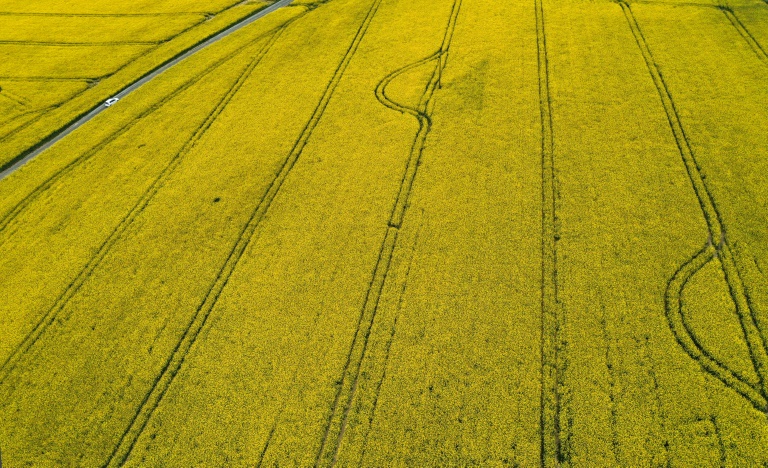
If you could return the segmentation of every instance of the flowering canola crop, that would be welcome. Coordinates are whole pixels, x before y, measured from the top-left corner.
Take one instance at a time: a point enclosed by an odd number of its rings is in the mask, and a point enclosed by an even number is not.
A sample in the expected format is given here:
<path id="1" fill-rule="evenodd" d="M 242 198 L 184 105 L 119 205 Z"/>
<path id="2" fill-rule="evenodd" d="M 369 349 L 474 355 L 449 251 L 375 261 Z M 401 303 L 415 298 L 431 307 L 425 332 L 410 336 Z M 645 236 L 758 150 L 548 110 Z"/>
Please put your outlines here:
<path id="1" fill-rule="evenodd" d="M 768 124 L 768 6 L 760 0 L 733 0 L 729 3 L 657 1 L 324 0 L 295 2 L 253 23 L 169 70 L 70 135 L 0 183 L 0 451 L 8 466 L 759 466 L 768 462 L 768 149 L 764 135 Z M 102 6 L 80 5 L 82 15 L 47 32 L 44 41 L 81 41 L 77 30 L 104 16 L 153 8 L 153 16 L 126 16 L 124 26 L 98 27 L 92 41 L 137 42 L 173 35 L 198 13 L 195 1 L 171 0 L 157 4 L 138 1 Z M 71 45 L 58 45 L 36 73 L 58 74 L 61 93 L 35 97 L 33 80 L 10 81 L 7 101 L 53 102 L 86 86 L 65 77 L 121 63 L 120 47 L 145 53 L 144 44 L 116 45 L 110 58 L 80 67 L 65 56 Z M 37 28 L 51 15 L 71 15 L 56 2 L 41 2 L 22 15 L 10 15 L 27 3 L 7 1 L 0 21 Z M 20 26 L 0 38 L 9 74 L 29 31 Z"/>

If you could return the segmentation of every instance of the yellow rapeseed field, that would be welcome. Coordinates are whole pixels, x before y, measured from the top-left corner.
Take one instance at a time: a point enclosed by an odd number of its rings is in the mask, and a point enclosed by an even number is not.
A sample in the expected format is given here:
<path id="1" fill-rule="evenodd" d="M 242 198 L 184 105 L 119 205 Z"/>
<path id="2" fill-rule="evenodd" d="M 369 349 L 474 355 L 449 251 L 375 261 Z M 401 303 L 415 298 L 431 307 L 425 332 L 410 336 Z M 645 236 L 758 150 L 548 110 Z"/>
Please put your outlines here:
<path id="1" fill-rule="evenodd" d="M 761 0 L 514 0 L 296 0 L 175 65 L 0 181 L 0 458 L 8 466 L 519 466 L 523 467 L 762 466 L 768 463 L 768 3 Z M 2 0 L 0 14 L 0 167 L 73 118 L 175 54 L 270 2 L 184 0 L 99 2 Z"/>
<path id="2" fill-rule="evenodd" d="M 113 2 L 93 2 L 78 0 L 63 3 L 58 1 L 22 2 L 9 0 L 0 4 L 0 168 L 6 167 L 47 136 L 56 132 L 83 113 L 83 107 L 93 107 L 132 82 L 186 49 L 269 4 L 264 1 L 240 2 L 233 0 L 208 1 L 203 8 L 198 2 L 170 0 L 156 1 L 124 0 Z"/>

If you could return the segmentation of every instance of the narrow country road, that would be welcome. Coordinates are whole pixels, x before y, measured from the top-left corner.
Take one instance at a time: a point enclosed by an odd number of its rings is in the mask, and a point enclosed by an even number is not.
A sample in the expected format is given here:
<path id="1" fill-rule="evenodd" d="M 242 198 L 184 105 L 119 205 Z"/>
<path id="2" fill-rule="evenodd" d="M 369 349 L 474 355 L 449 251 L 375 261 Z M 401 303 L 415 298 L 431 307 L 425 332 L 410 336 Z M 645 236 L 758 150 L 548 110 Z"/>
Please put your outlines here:
<path id="1" fill-rule="evenodd" d="M 116 94 L 112 98 L 122 99 L 145 84 L 194 54 L 236 31 L 250 24 L 276 10 L 290 4 L 293 0 L 279 0 L 273 4 L 246 17 L 224 30 L 193 47 L 183 52 L 175 58 L 158 67 L 153 71 L 130 84 Z M 65 137 L 101 113 L 111 108 L 100 102 L 92 110 L 51 137 L 45 140 L 38 146 L 19 159 L 0 173 L 0 181 Z"/>

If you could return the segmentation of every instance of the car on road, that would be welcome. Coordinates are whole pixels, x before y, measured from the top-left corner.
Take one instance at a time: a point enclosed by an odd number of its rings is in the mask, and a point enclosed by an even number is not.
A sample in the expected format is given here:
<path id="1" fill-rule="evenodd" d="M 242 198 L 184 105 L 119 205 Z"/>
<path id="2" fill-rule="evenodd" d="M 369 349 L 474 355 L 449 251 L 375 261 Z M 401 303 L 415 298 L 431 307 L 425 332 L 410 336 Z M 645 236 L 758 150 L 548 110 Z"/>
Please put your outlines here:
<path id="1" fill-rule="evenodd" d="M 109 107 L 113 105 L 119 101 L 119 98 L 115 97 L 114 97 L 105 101 L 104 105 L 106 106 L 104 107 Z"/>

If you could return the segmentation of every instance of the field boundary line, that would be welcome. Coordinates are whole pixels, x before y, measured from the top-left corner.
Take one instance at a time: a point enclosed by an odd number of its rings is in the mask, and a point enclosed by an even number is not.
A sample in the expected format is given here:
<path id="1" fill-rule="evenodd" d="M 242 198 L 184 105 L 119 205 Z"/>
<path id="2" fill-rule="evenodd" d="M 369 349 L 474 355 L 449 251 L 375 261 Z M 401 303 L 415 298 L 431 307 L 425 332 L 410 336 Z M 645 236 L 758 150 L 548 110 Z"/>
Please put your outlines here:
<path id="1" fill-rule="evenodd" d="M 69 124 L 79 126 L 83 124 L 82 120 L 94 113 L 98 114 L 104 110 L 100 102 L 90 113 L 85 113 L 73 119 L 70 123 L 60 128 L 19 155 L 13 160 L 0 167 L 0 181 L 17 169 L 27 161 L 36 156 L 32 155 L 39 146 L 40 152 L 45 151 L 46 139 L 52 139 L 49 146 L 62 137 L 60 133 L 66 133 Z M 135 55 L 116 69 L 95 79 L 97 83 L 101 80 L 118 73 L 132 64 L 142 56 L 155 51 L 163 44 L 172 40 L 190 31 L 206 22 L 208 18 L 204 17 L 179 31 L 140 54 Z M 36 123 L 45 117 L 46 113 L 44 112 L 0 139 L 0 144 L 13 135 Z M 89 89 L 87 88 L 71 96 L 66 100 L 60 103 L 56 107 L 63 105 L 85 93 Z M 144 77 L 140 77 L 134 83 L 130 83 L 114 96 L 123 97 L 129 93 L 122 94 L 134 84 Z M 195 46 L 181 51 L 164 63 L 169 63 Z M 234 4 L 217 11 L 214 16 L 218 15 L 234 7 Z M 155 70 L 160 70 L 164 64 L 160 64 L 145 75 L 149 75 Z M 93 119 L 94 115 L 86 120 Z M 29 151 L 30 155 L 25 156 Z"/>
<path id="2" fill-rule="evenodd" d="M 704 252 L 712 250 L 712 255 L 717 257 L 722 267 L 731 298 L 734 303 L 753 366 L 759 380 L 759 394 L 763 400 L 768 400 L 768 348 L 756 321 L 750 296 L 744 285 L 728 239 L 723 221 L 712 194 L 704 179 L 702 171 L 683 126 L 671 94 L 631 8 L 624 0 L 618 0 L 660 98 L 671 130 L 693 189 L 698 200 L 706 223 L 709 235 Z M 735 384 L 729 377 L 705 361 L 691 348 L 681 344 L 686 352 L 701 365 L 702 369 L 719 380 L 726 386 L 744 396 L 745 389 Z M 679 269 L 669 281 L 667 295 L 678 288 L 674 287 L 682 273 Z M 704 253 L 699 252 L 687 265 L 696 260 L 701 259 Z M 763 407 L 761 412 L 768 417 L 768 408 Z M 674 296 L 671 301 L 674 308 Z M 673 334 L 678 335 L 673 327 Z M 754 404 L 751 398 L 747 397 L 750 402 Z M 679 291 L 681 295 L 683 283 Z"/>
<path id="3" fill-rule="evenodd" d="M 286 23 L 257 37 L 215 61 L 151 105 L 125 124 L 108 135 L 92 147 L 53 174 L 34 189 L 14 206 L 11 210 L 0 216 L 0 247 L 6 241 L 8 235 L 5 231 L 11 222 L 23 212 L 32 202 L 55 184 L 67 174 L 97 154 L 105 147 L 130 130 L 143 119 L 163 107 L 177 96 L 193 86 L 206 76 L 245 50 L 273 34 L 282 27 L 287 26 L 290 22 Z M 300 18 L 298 16 L 290 21 Z"/>
<path id="4" fill-rule="evenodd" d="M 290 4 L 292 0 L 281 0 L 251 13 L 218 31 L 213 33 L 197 42 L 193 45 L 180 51 L 163 62 L 157 65 L 116 92 L 112 97 L 123 98 L 159 75 L 203 49 L 270 13 Z M 35 157 L 75 130 L 89 121 L 106 109 L 101 101 L 89 110 L 77 115 L 66 124 L 53 131 L 48 135 L 0 167 L 0 181 L 21 167 L 27 162 Z M 124 69 L 141 56 L 156 50 L 160 45 L 145 51 L 106 76 L 112 76 Z M 203 19 L 171 37 L 168 42 L 193 29 L 207 20 Z M 237 6 L 236 3 L 217 12 L 216 16 Z"/>
<path id="5" fill-rule="evenodd" d="M 0 384 L 4 383 L 6 379 L 29 349 L 33 346 L 46 330 L 56 319 L 61 312 L 107 255 L 113 246 L 122 236 L 151 201 L 164 183 L 168 176 L 177 168 L 184 158 L 204 135 L 218 116 L 224 109 L 241 86 L 272 45 L 283 28 L 280 28 L 267 43 L 256 57 L 245 68 L 238 78 L 228 91 L 218 102 L 214 109 L 165 167 L 105 240 L 84 267 L 60 295 L 51 307 L 9 357 L 0 367 Z"/>
<path id="6" fill-rule="evenodd" d="M 336 69 L 312 115 L 266 191 L 243 228 L 227 259 L 188 324 L 180 340 L 138 408 L 132 420 L 104 466 L 122 465 L 129 457 L 135 444 L 181 368 L 187 354 L 195 342 L 239 262 L 249 245 L 257 228 L 261 223 L 287 177 L 302 153 L 315 129 L 320 121 L 336 89 L 364 37 L 373 18 L 382 0 L 374 0 L 351 43 Z"/>
<path id="7" fill-rule="evenodd" d="M 365 358 L 372 325 L 375 321 L 383 288 L 388 276 L 399 233 L 408 204 L 420 161 L 431 126 L 431 116 L 434 93 L 439 86 L 443 68 L 447 65 L 448 54 L 461 6 L 463 0 L 454 0 L 451 12 L 439 50 L 428 56 L 387 75 L 377 86 L 375 93 L 378 100 L 386 107 L 415 117 L 420 125 L 414 138 L 399 189 L 378 254 L 378 255 L 358 318 L 354 336 L 349 349 L 321 439 L 314 466 L 334 466 L 338 459 L 339 452 L 348 421 L 351 408 L 358 386 L 362 364 Z M 432 61 L 436 61 L 434 70 L 416 108 L 394 102 L 386 96 L 386 86 L 397 76 L 414 67 Z"/>
<path id="8" fill-rule="evenodd" d="M 40 46 L 63 47 L 94 47 L 133 46 L 148 46 L 161 44 L 171 39 L 160 39 L 162 40 L 148 41 L 115 41 L 91 42 L 87 41 L 79 42 L 55 41 L 39 41 L 17 40 L 0 40 L 0 45 Z"/>
<path id="9" fill-rule="evenodd" d="M 141 57 L 156 50 L 163 44 L 170 41 L 195 28 L 205 22 L 207 18 L 201 18 L 200 20 L 190 25 L 162 41 L 149 44 L 154 46 L 141 53 L 135 55 L 117 68 L 106 74 L 96 78 L 85 78 L 90 83 L 97 83 L 101 80 L 118 73 L 122 70 L 129 66 Z M 87 92 L 91 85 L 53 106 L 51 106 L 29 121 L 0 137 L 0 144 L 17 133 L 34 124 L 44 118 L 48 109 L 54 109 L 69 102 Z M 13 160 L 0 167 L 0 181 L 5 178 L 15 166 Z M 32 150 L 45 141 L 40 141 L 29 150 Z M 74 46 L 71 44 L 57 44 L 60 46 Z M 95 109 L 103 110 L 100 103 Z M 226 11 L 229 8 L 224 8 L 219 13 Z M 23 153 L 18 157 L 23 160 Z M 54 81 L 49 79 L 47 81 Z"/>
<path id="10" fill-rule="evenodd" d="M 557 182 L 555 166 L 554 141 L 550 79 L 543 0 L 535 0 L 535 6 L 541 142 L 541 234 L 541 345 L 540 446 L 540 462 L 542 467 L 559 467 L 568 462 L 566 447 L 567 435 L 562 424 L 564 398 L 562 386 L 564 370 L 563 310 L 559 300 L 557 261 L 558 222 L 557 213 Z"/>
<path id="11" fill-rule="evenodd" d="M 0 16 L 21 16 L 44 17 L 95 17 L 99 18 L 128 17 L 147 17 L 180 16 L 204 16 L 211 13 L 209 12 L 168 12 L 146 13 L 56 13 L 34 12 L 9 12 L 0 12 Z M 229 8 L 224 8 L 218 12 L 224 11 Z"/>
<path id="12" fill-rule="evenodd" d="M 129 66 L 142 56 L 152 52 L 160 47 L 163 43 L 171 40 L 191 30 L 205 22 L 205 17 L 199 21 L 194 23 L 166 39 L 167 40 L 147 45 L 155 45 L 140 54 L 136 54 L 118 67 L 105 75 L 95 78 L 85 78 L 90 83 L 97 83 L 101 80 L 117 73 Z M 90 86 L 70 96 L 65 100 L 58 103 L 54 106 L 49 107 L 29 121 L 0 137 L 0 143 L 4 142 L 9 138 L 28 127 L 43 119 L 49 109 L 55 109 L 80 96 L 89 90 Z M 0 167 L 0 182 L 12 172 L 23 164 L 23 163 L 18 166 L 13 165 L 15 160 L 12 160 Z M 28 150 L 30 151 L 39 145 L 44 143 L 45 138 Z M 21 161 L 25 161 L 23 153 L 16 158 Z M 71 44 L 57 44 L 60 46 L 74 46 Z M 103 110 L 100 103 L 95 109 Z"/>
<path id="13" fill-rule="evenodd" d="M 677 2 L 658 0 L 630 0 L 629 4 L 651 5 L 673 7 L 673 8 L 684 7 L 718 9 L 722 8 L 718 5 L 709 3 L 686 2 Z"/>

